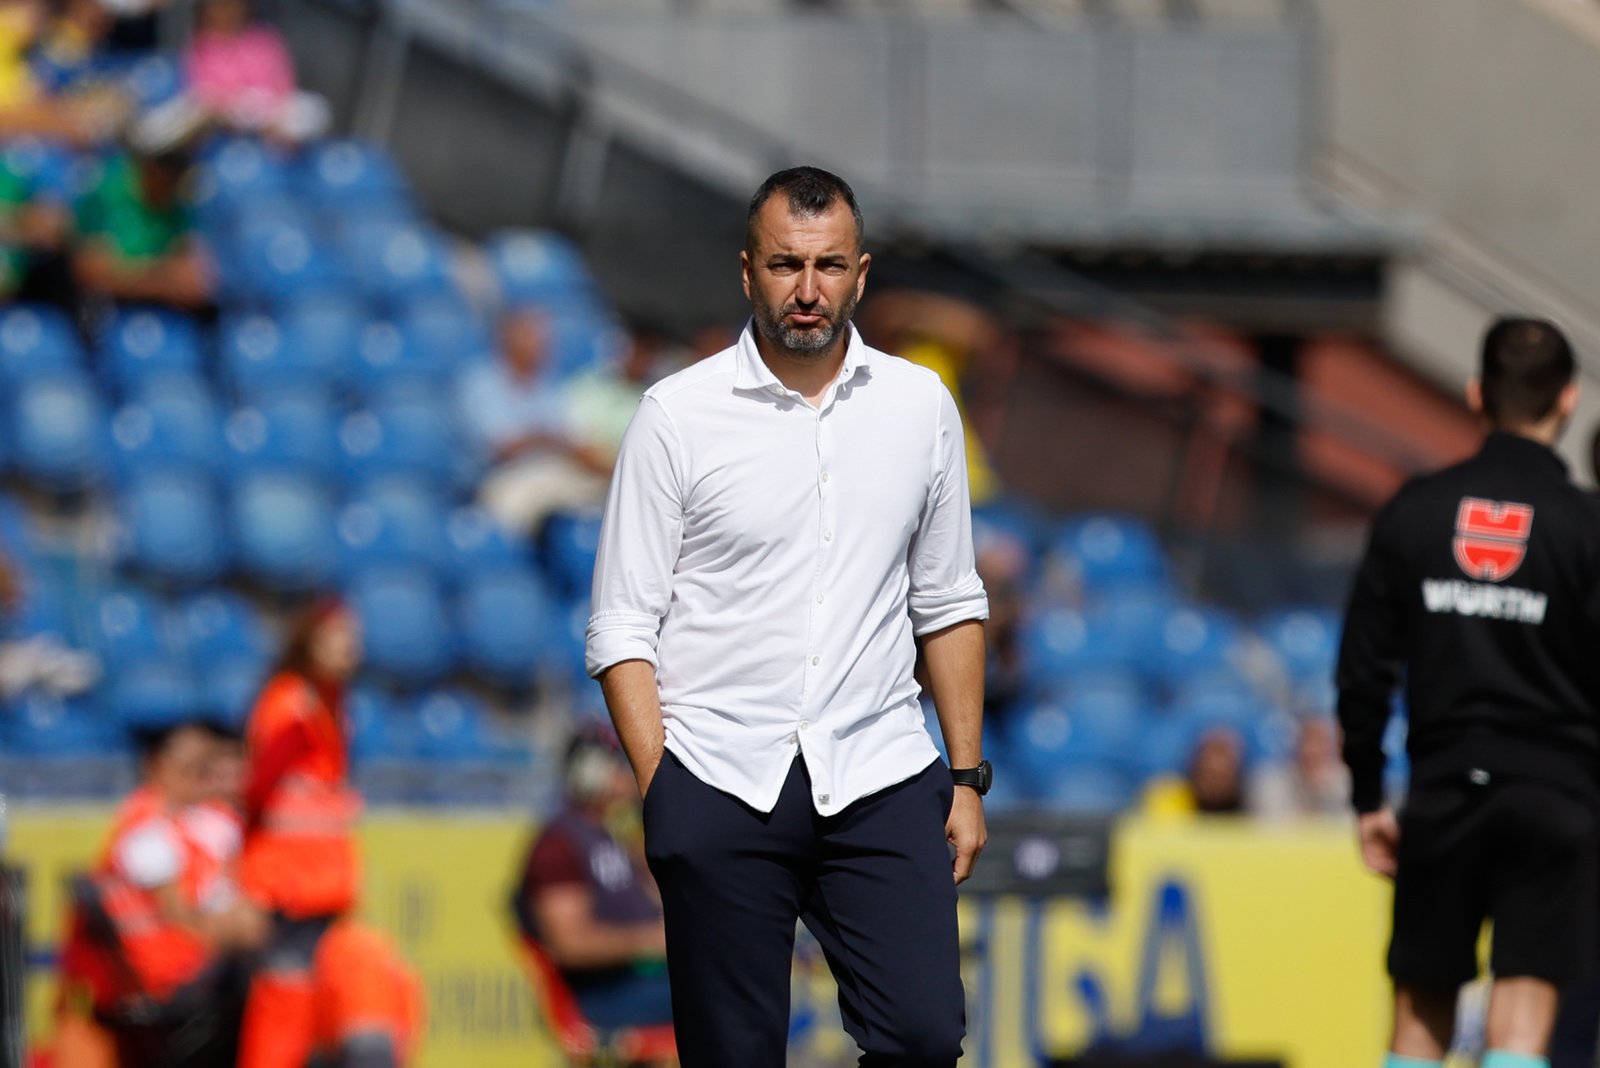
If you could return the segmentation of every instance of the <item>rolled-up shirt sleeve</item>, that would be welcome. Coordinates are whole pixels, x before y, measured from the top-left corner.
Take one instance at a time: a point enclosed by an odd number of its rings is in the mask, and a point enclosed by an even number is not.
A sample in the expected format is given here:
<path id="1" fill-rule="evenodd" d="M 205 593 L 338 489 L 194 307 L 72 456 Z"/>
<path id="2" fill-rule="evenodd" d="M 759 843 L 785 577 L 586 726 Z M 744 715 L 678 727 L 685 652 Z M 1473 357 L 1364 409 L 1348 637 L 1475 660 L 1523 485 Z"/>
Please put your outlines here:
<path id="1" fill-rule="evenodd" d="M 938 423 L 932 459 L 933 466 L 928 499 L 909 552 L 909 607 L 914 633 L 919 637 L 968 620 L 982 620 L 988 618 L 988 600 L 975 564 L 964 435 L 959 413 L 949 392 L 941 385 L 938 390 Z"/>
<path id="2" fill-rule="evenodd" d="M 624 660 L 644 660 L 654 665 L 661 624 L 671 602 L 671 583 L 681 544 L 683 521 L 683 493 L 682 446 L 670 417 L 655 397 L 645 396 L 622 439 L 606 503 L 593 581 L 593 612 L 587 626 L 585 667 L 592 678 Z"/>

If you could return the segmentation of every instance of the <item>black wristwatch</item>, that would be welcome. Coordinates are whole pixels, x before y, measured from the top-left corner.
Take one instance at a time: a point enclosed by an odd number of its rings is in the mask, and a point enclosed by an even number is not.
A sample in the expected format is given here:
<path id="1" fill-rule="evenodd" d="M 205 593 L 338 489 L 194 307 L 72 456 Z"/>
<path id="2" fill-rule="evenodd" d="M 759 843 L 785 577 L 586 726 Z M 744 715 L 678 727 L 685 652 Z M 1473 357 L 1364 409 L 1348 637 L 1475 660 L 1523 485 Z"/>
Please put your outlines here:
<path id="1" fill-rule="evenodd" d="M 993 772 L 991 762 L 983 759 L 975 768 L 951 769 L 951 776 L 955 785 L 973 788 L 981 797 L 990 791 L 993 779 Z"/>

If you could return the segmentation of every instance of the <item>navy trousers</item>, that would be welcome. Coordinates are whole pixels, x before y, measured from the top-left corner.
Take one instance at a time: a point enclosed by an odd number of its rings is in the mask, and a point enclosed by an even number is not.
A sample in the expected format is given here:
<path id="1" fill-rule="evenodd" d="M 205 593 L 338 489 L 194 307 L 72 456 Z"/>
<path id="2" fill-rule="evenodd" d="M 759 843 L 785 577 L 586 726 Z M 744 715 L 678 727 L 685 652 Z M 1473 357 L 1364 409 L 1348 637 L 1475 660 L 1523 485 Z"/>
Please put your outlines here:
<path id="1" fill-rule="evenodd" d="M 682 1068 L 780 1068 L 786 1061 L 792 959 L 797 919 L 803 920 L 823 949 L 838 986 L 843 1025 L 862 1050 L 863 1068 L 951 1068 L 960 1057 L 966 1015 L 960 975 L 955 889 L 944 829 L 954 788 L 940 760 L 911 779 L 869 796 L 828 818 L 814 812 L 805 764 L 796 758 L 773 813 L 765 814 L 700 781 L 669 752 L 652 782 L 644 804 L 646 854 L 662 895 L 675 1028 Z"/>

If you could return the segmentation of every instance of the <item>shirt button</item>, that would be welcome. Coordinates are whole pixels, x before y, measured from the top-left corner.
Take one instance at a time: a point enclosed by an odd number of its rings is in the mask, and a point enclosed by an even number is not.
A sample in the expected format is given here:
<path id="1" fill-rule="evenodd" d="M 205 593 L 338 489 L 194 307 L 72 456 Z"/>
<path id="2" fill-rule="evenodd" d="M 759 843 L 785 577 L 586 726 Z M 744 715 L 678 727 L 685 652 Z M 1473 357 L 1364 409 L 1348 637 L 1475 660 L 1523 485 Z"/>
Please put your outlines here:
<path id="1" fill-rule="evenodd" d="M 825 598 L 823 594 L 818 594 L 815 599 L 816 603 L 820 604 L 824 603 Z"/>
<path id="2" fill-rule="evenodd" d="M 829 480 L 829 473 L 823 472 L 821 476 L 821 481 L 826 484 Z"/>
<path id="3" fill-rule="evenodd" d="M 809 721 L 801 720 L 798 726 L 801 731 L 807 730 L 810 726 Z"/>
<path id="4" fill-rule="evenodd" d="M 826 531 L 823 536 L 825 542 L 831 542 L 833 535 L 832 531 Z"/>
<path id="5" fill-rule="evenodd" d="M 820 664 L 820 656 L 813 656 L 811 660 L 811 665 L 816 666 Z"/>

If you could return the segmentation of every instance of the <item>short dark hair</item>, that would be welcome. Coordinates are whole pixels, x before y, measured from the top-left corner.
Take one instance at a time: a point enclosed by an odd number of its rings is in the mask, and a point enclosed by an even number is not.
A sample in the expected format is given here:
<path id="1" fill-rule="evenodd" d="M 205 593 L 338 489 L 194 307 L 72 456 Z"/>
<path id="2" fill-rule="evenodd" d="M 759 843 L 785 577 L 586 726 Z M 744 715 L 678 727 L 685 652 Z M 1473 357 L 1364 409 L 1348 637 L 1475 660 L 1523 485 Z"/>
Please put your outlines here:
<path id="1" fill-rule="evenodd" d="M 1488 330 L 1483 340 L 1480 371 L 1480 381 L 1484 413 L 1496 426 L 1515 426 L 1536 423 L 1548 416 L 1555 408 L 1561 393 L 1574 378 L 1576 364 L 1569 342 L 1555 325 L 1545 320 L 1506 316 L 1497 320 Z"/>
<path id="2" fill-rule="evenodd" d="M 814 166 L 800 166 L 778 171 L 767 178 L 752 197 L 747 210 L 745 240 L 746 251 L 753 252 L 755 243 L 755 221 L 763 206 L 776 194 L 782 193 L 787 199 L 791 214 L 798 217 L 813 217 L 825 213 L 841 200 L 850 211 L 855 225 L 858 248 L 862 245 L 864 230 L 863 216 L 851 187 L 837 175 Z"/>

